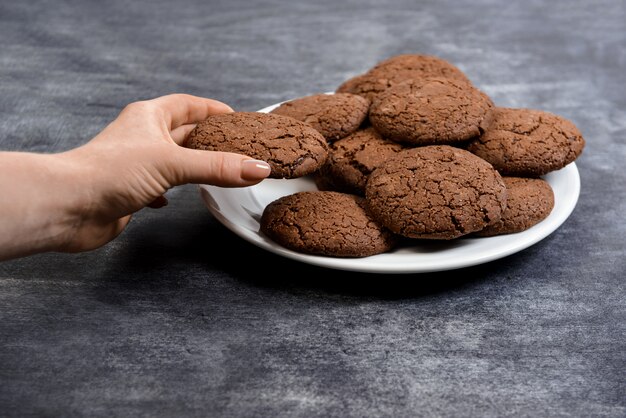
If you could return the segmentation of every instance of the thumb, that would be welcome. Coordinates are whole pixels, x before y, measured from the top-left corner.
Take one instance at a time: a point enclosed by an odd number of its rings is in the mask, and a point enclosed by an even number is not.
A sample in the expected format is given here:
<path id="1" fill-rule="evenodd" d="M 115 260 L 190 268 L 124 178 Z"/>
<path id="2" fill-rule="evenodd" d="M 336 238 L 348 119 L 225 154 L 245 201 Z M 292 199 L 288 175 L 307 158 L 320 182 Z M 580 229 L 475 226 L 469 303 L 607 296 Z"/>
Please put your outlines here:
<path id="1" fill-rule="evenodd" d="M 187 183 L 208 184 L 225 187 L 242 187 L 256 184 L 271 174 L 271 166 L 265 161 L 257 160 L 245 155 L 235 153 L 192 149 L 179 147 L 176 154 L 175 181 L 178 185 Z"/>

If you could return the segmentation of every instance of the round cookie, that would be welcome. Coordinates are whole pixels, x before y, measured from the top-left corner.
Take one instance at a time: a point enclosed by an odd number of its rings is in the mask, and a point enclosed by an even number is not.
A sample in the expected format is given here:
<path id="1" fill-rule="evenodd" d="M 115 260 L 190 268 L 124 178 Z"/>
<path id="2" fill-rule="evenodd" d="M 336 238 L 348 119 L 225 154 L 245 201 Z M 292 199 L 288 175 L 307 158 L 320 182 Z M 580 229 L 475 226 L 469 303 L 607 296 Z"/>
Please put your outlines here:
<path id="1" fill-rule="evenodd" d="M 396 85 L 386 90 L 375 99 L 370 109 L 369 118 L 372 125 L 384 136 L 395 141 L 418 145 L 459 143 L 476 137 L 481 134 L 490 123 L 493 103 L 486 94 L 469 84 L 445 78 L 431 78 L 409 81 Z"/>
<path id="2" fill-rule="evenodd" d="M 198 124 L 186 138 L 184 146 L 188 148 L 244 154 L 267 162 L 271 168 L 270 178 L 292 178 L 301 177 L 315 172 L 326 162 L 328 155 L 328 144 L 324 137 L 316 130 L 306 123 L 284 116 L 259 112 L 233 112 L 222 114 L 213 115 Z"/>
<path id="3" fill-rule="evenodd" d="M 408 80 L 418 80 L 435 77 L 455 79 L 460 82 L 472 84 L 464 73 L 451 63 L 438 57 L 418 54 L 404 54 L 392 57 L 380 62 L 367 72 L 351 78 L 345 81 L 337 88 L 335 92 L 341 92 L 357 94 L 365 97 L 372 101 L 381 93 L 390 87 Z"/>
<path id="4" fill-rule="evenodd" d="M 283 103 L 269 113 L 288 116 L 307 123 L 317 130 L 330 142 L 343 138 L 359 128 L 367 116 L 370 104 L 369 100 L 361 96 L 348 93 L 338 93 L 334 94 L 316 94 L 288 101 Z"/>
<path id="5" fill-rule="evenodd" d="M 276 242 L 285 247 L 298 252 L 335 257 L 363 257 L 386 252 L 396 245 L 396 237 L 376 222 L 367 211 L 363 197 L 331 191 L 302 191 L 276 199 L 265 207 L 260 222 L 260 231 Z"/>
<path id="6" fill-rule="evenodd" d="M 449 240 L 478 231 L 499 220 L 506 205 L 506 187 L 499 173 L 487 162 L 465 150 L 447 145 L 432 145 L 406 149 L 384 163 L 371 173 L 367 183 L 365 197 L 371 212 L 375 219 L 395 233 L 409 238 L 438 239 Z"/>
<path id="7" fill-rule="evenodd" d="M 585 141 L 580 131 L 572 122 L 560 116 L 545 111 L 520 108 L 505 108 L 499 107 L 494 110 L 492 122 L 482 135 L 470 143 L 467 148 L 471 152 L 490 162 L 501 174 L 509 176 L 531 177 L 538 176 L 560 169 L 577 159 L 582 152 L 585 145 Z"/>
<path id="8" fill-rule="evenodd" d="M 503 177 L 507 190 L 507 204 L 500 220 L 475 233 L 473 235 L 486 237 L 521 232 L 537 224 L 548 216 L 551 212 L 554 206 L 554 193 L 549 183 L 540 178 Z"/>
<path id="9" fill-rule="evenodd" d="M 456 66 L 450 62 L 440 57 L 430 55 L 412 54 L 400 54 L 384 60 L 375 65 L 369 72 L 371 74 L 382 74 L 406 71 L 407 72 L 412 72 L 413 78 L 429 78 L 434 77 L 449 78 L 464 82 L 471 83 L 468 77 Z"/>
<path id="10" fill-rule="evenodd" d="M 326 176 L 326 183 L 321 183 L 323 187 L 331 187 L 336 190 L 364 196 L 367 179 L 373 170 L 390 158 L 405 148 L 402 144 L 383 138 L 372 126 L 358 131 L 342 139 L 331 144 L 327 162 L 319 172 L 319 177 Z"/>

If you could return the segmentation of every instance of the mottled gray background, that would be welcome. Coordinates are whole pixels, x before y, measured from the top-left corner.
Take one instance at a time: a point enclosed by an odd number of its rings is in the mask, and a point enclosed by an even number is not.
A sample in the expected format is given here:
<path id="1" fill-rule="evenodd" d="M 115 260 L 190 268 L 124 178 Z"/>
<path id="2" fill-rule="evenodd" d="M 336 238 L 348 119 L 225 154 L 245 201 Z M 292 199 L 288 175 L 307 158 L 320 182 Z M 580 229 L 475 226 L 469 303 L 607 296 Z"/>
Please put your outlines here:
<path id="1" fill-rule="evenodd" d="M 51 152 L 66 150 L 90 140 L 129 102 L 178 91 L 219 99 L 240 110 L 255 110 L 285 99 L 329 90 L 383 58 L 400 53 L 436 54 L 456 64 L 499 105 L 537 108 L 561 114 L 578 124 L 588 143 L 577 163 L 583 185 L 578 205 L 569 219 L 552 235 L 525 251 L 485 265 L 445 273 L 386 276 L 328 270 L 294 262 L 256 248 L 228 231 L 209 214 L 193 185 L 169 191 L 170 205 L 162 210 L 141 210 L 118 239 L 97 251 L 75 255 L 39 255 L 0 264 L 0 416 L 291 416 L 309 417 L 420 416 L 626 416 L 626 192 L 626 2 L 622 1 L 329 1 L 33 1 L 0 1 L 0 149 Z"/>

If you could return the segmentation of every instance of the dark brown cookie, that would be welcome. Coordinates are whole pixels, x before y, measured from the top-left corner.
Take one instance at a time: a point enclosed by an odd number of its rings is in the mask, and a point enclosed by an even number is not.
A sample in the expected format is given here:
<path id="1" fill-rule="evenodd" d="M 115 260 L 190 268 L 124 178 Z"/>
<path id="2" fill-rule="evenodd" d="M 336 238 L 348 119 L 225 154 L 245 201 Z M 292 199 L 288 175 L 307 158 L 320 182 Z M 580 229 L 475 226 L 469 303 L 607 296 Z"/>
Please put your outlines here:
<path id="1" fill-rule="evenodd" d="M 507 204 L 500 220 L 475 233 L 474 235 L 486 237 L 520 232 L 526 230 L 544 220 L 551 212 L 554 206 L 554 193 L 549 183 L 540 178 L 503 177 L 507 190 Z"/>
<path id="2" fill-rule="evenodd" d="M 325 175 L 326 179 L 319 179 L 323 183 L 318 183 L 318 187 L 329 188 L 339 191 L 360 195 L 364 195 L 366 181 L 371 172 L 385 161 L 405 148 L 402 144 L 383 138 L 372 126 L 358 131 L 342 139 L 331 144 L 328 161 L 318 173 L 320 178 Z"/>
<path id="3" fill-rule="evenodd" d="M 487 95 L 470 84 L 442 78 L 431 78 L 404 82 L 394 86 L 381 93 L 374 101 L 370 109 L 369 119 L 373 126 L 384 136 L 395 141 L 419 145 L 458 143 L 479 136 L 490 123 L 493 103 Z"/>
<path id="4" fill-rule="evenodd" d="M 538 176 L 560 169 L 577 159 L 582 152 L 585 145 L 585 141 L 580 131 L 572 122 L 560 116 L 547 112 L 538 110 L 518 108 L 505 108 L 499 107 L 494 110 L 491 124 L 482 135 L 470 143 L 467 149 L 471 152 L 490 162 L 501 174 L 509 176 L 531 177 Z"/>
<path id="5" fill-rule="evenodd" d="M 456 66 L 450 62 L 440 57 L 430 55 L 414 54 L 399 54 L 391 57 L 377 63 L 368 73 L 377 73 L 401 71 L 414 71 L 420 73 L 420 78 L 438 77 L 445 78 L 450 78 L 466 82 L 470 82 L 469 78 Z"/>
<path id="6" fill-rule="evenodd" d="M 396 237 L 376 222 L 367 212 L 364 198 L 348 194 L 331 191 L 304 191 L 281 197 L 265 206 L 260 223 L 260 231 L 276 242 L 285 247 L 298 252 L 336 257 L 363 257 L 386 252 L 393 248 L 396 243 Z"/>
<path id="7" fill-rule="evenodd" d="M 365 196 L 372 214 L 380 223 L 395 233 L 410 238 L 441 239 L 452 239 L 484 229 L 488 225 L 498 221 L 506 204 L 506 188 L 501 176 L 489 163 L 463 149 L 445 145 L 432 145 L 403 150 L 380 166 L 371 173 L 367 183 Z"/>
<path id="8" fill-rule="evenodd" d="M 370 104 L 369 100 L 361 96 L 348 93 L 339 93 L 335 94 L 316 94 L 288 101 L 283 103 L 269 113 L 288 116 L 307 123 L 317 130 L 330 142 L 343 138 L 359 128 L 367 116 Z"/>
<path id="9" fill-rule="evenodd" d="M 271 167 L 270 178 L 295 178 L 310 174 L 316 171 L 326 162 L 328 155 L 328 144 L 324 137 L 316 130 L 306 123 L 285 116 L 256 112 L 235 112 L 223 114 L 213 115 L 198 124 L 186 139 L 185 146 L 189 148 L 245 154 L 251 157 L 266 161 Z"/>
<path id="10" fill-rule="evenodd" d="M 351 78 L 343 82 L 335 91 L 361 95 L 373 101 L 380 93 L 397 84 L 410 80 L 420 80 L 434 77 L 455 79 L 460 82 L 472 84 L 464 73 L 451 63 L 438 57 L 418 54 L 404 54 L 395 56 L 380 62 L 371 69 L 365 73 Z"/>

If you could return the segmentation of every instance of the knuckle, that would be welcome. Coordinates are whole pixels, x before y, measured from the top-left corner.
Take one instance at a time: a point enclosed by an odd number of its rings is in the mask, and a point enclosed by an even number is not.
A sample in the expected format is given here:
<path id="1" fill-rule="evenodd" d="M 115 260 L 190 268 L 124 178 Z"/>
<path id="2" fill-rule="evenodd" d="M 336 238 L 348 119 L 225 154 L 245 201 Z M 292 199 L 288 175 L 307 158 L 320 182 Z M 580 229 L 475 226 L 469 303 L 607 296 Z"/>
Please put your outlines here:
<path id="1" fill-rule="evenodd" d="M 136 101 L 129 104 L 123 109 L 123 113 L 129 113 L 135 115 L 143 115 L 152 113 L 156 110 L 156 106 L 150 101 L 146 100 Z"/>

